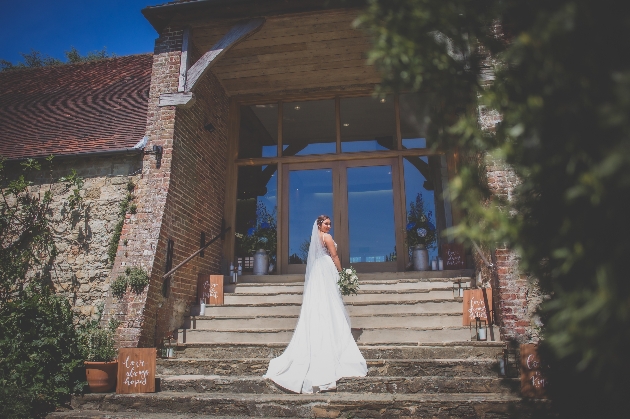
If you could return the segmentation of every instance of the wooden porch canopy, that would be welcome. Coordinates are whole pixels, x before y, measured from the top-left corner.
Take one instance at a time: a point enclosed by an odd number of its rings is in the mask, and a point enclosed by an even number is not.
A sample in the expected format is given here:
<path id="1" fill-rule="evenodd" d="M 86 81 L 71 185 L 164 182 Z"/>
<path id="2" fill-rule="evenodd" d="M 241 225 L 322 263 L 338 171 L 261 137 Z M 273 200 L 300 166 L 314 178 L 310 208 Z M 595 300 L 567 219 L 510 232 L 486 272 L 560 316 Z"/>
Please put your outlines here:
<path id="1" fill-rule="evenodd" d="M 144 9 L 143 13 L 158 31 L 167 27 L 184 28 L 183 55 L 178 92 L 162 95 L 160 105 L 191 106 L 196 84 L 210 68 L 222 84 L 229 96 L 271 96 L 281 94 L 328 90 L 347 91 L 359 87 L 372 86 L 381 79 L 373 67 L 366 65 L 365 54 L 370 45 L 367 35 L 351 26 L 360 9 L 349 7 L 352 3 L 345 2 L 343 8 L 328 8 L 325 1 L 319 0 L 294 1 L 207 0 L 179 2 Z"/>

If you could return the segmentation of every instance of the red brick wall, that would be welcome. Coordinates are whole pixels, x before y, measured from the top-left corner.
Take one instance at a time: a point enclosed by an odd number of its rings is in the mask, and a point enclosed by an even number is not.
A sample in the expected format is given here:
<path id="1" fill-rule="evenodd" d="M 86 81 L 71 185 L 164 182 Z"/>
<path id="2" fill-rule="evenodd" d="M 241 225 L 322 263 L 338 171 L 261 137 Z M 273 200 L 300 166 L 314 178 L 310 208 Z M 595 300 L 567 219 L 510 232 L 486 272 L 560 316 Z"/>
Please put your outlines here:
<path id="1" fill-rule="evenodd" d="M 500 325 L 501 336 L 503 340 L 516 340 L 520 342 L 526 342 L 536 338 L 536 334 L 532 326 L 532 319 L 539 297 L 535 284 L 528 276 L 521 272 L 519 265 L 519 259 L 517 254 L 503 245 L 495 250 L 496 267 L 498 276 L 498 288 L 495 292 L 496 303 L 495 307 L 498 311 L 496 315 Z M 488 182 L 492 193 L 505 199 L 511 200 L 514 189 L 518 183 L 518 178 L 509 166 L 497 160 L 487 158 L 486 165 Z"/>
<path id="2" fill-rule="evenodd" d="M 206 241 L 219 232 L 223 215 L 226 163 L 228 98 L 219 82 L 210 72 L 195 89 L 196 103 L 189 109 L 158 106 L 160 94 L 176 92 L 178 84 L 182 32 L 167 28 L 156 42 L 147 121 L 148 150 L 154 145 L 163 146 L 163 155 L 159 166 L 154 155 L 145 155 L 142 176 L 135 190 L 137 213 L 128 216 L 122 233 L 112 277 L 119 275 L 126 266 L 141 266 L 150 274 L 150 284 L 142 295 L 128 294 L 122 302 L 110 296 L 105 312 L 106 316 L 114 316 L 123 322 L 119 330 L 119 345 L 125 347 L 154 346 L 166 335 L 182 325 L 184 315 L 196 298 L 197 273 L 218 273 L 222 247 L 220 241 L 206 250 L 204 258 L 196 257 L 170 278 L 168 298 L 162 296 L 162 277 L 165 272 L 167 243 L 170 238 L 174 241 L 173 268 L 199 248 L 201 230 L 206 233 Z M 202 128 L 210 121 L 216 130 L 211 133 Z"/>

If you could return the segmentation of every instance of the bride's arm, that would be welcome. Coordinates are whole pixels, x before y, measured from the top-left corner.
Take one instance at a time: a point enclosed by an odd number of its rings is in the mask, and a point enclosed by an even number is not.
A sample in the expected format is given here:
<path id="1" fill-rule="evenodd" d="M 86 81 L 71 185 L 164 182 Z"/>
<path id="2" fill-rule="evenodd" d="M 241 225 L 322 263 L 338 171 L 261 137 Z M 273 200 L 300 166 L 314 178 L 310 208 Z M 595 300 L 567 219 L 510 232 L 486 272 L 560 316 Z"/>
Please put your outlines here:
<path id="1" fill-rule="evenodd" d="M 332 238 L 329 234 L 325 234 L 324 237 L 324 242 L 335 265 L 338 271 L 341 271 L 341 265 L 334 242 Z"/>

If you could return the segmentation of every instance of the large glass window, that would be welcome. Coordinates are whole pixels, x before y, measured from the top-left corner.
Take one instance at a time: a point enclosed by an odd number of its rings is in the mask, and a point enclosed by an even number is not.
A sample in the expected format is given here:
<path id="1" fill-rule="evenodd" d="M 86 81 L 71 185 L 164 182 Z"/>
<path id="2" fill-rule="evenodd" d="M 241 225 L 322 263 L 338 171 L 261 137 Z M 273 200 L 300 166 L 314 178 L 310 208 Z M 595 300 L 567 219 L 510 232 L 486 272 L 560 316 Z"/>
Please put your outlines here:
<path id="1" fill-rule="evenodd" d="M 239 167 L 238 174 L 236 217 L 236 258 L 243 262 L 244 271 L 251 271 L 251 257 L 256 250 L 263 249 L 269 254 L 270 264 L 276 265 L 277 241 L 277 165 L 267 165 L 263 166 L 247 166 Z"/>
<path id="2" fill-rule="evenodd" d="M 289 264 L 306 264 L 313 223 L 319 215 L 326 214 L 332 217 L 333 201 L 333 186 L 332 169 L 325 169 L 303 170 L 289 170 Z M 330 234 L 334 234 L 332 229 Z"/>
<path id="3" fill-rule="evenodd" d="M 283 156 L 321 154 L 336 153 L 335 101 L 331 100 L 323 100 L 283 103 L 283 121 L 282 130 Z"/>
<path id="4" fill-rule="evenodd" d="M 394 202 L 392 176 L 392 166 L 381 166 L 355 167 L 347 169 L 349 240 L 350 263 L 367 262 L 387 262 L 396 260 L 396 245 L 394 219 Z"/>
<path id="5" fill-rule="evenodd" d="M 428 106 L 428 102 L 426 98 L 415 92 L 410 94 L 402 94 L 399 96 L 400 120 L 402 143 L 403 148 L 427 148 L 426 134 L 429 121 Z"/>
<path id="6" fill-rule="evenodd" d="M 388 150 L 397 150 L 396 139 L 396 127 L 394 101 L 392 96 L 384 98 L 363 97 L 351 98 L 340 98 L 341 152 L 349 152 Z"/>
<path id="7" fill-rule="evenodd" d="M 277 104 L 265 104 L 261 105 L 241 106 L 240 113 L 239 148 L 239 158 L 273 157 L 277 157 L 278 129 L 278 108 Z"/>
<path id="8" fill-rule="evenodd" d="M 421 244 L 428 239 L 427 247 L 430 259 L 437 257 L 440 238 L 437 233 L 452 225 L 449 199 L 444 199 L 444 189 L 448 179 L 445 156 L 435 155 L 433 156 L 408 156 L 403 158 L 403 163 L 405 186 L 406 212 L 406 231 L 408 251 L 412 245 Z"/>

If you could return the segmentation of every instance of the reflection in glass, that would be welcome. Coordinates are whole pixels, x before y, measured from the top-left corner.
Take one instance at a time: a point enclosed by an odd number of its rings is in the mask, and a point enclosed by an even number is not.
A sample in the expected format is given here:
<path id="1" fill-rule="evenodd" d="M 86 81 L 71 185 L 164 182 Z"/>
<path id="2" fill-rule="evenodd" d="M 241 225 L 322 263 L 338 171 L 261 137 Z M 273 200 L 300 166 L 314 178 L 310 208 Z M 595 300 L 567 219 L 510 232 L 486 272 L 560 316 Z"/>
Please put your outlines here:
<path id="1" fill-rule="evenodd" d="M 403 164 L 405 187 L 406 210 L 407 218 L 405 225 L 409 224 L 409 215 L 412 203 L 416 204 L 419 199 L 422 203 L 427 219 L 439 232 L 452 225 L 450 214 L 450 205 L 442 199 L 443 189 L 447 184 L 447 174 L 444 156 L 437 155 L 433 156 L 412 156 L 404 157 Z M 433 246 L 428 248 L 430 260 L 434 259 L 438 254 L 438 246 L 440 242 L 439 233 L 437 241 Z"/>
<path id="2" fill-rule="evenodd" d="M 383 262 L 396 260 L 393 189 L 391 166 L 372 166 L 368 167 L 347 168 L 348 207 L 350 258 L 350 263 L 367 262 Z"/>
<path id="3" fill-rule="evenodd" d="M 270 264 L 276 265 L 277 243 L 277 165 L 267 165 L 265 166 L 252 166 L 238 167 L 238 181 L 236 215 L 236 247 L 235 251 L 236 257 L 244 262 L 243 267 L 246 272 L 252 270 L 251 261 L 251 257 L 256 250 L 263 249 L 269 254 Z"/>
<path id="4" fill-rule="evenodd" d="M 332 217 L 333 200 L 332 195 L 333 190 L 332 175 L 332 169 L 319 169 L 313 170 L 289 171 L 289 264 L 306 264 L 312 227 L 315 220 L 319 215 L 325 214 Z M 331 230 L 330 234 L 335 234 Z"/>
<path id="5" fill-rule="evenodd" d="M 428 102 L 426 98 L 416 93 L 402 94 L 399 96 L 400 120 L 402 143 L 403 148 L 426 148 L 427 144 L 426 137 L 429 120 L 429 111 Z"/>
<path id="6" fill-rule="evenodd" d="M 335 100 L 318 100 L 316 101 L 283 103 L 283 129 L 282 134 L 283 140 L 283 156 L 336 153 Z"/>
<path id="7" fill-rule="evenodd" d="M 389 96 L 383 99 L 370 97 L 346 98 L 340 98 L 341 145 L 342 152 L 374 151 L 379 150 L 396 150 L 396 130 L 394 102 L 393 97 Z"/>
<path id="8" fill-rule="evenodd" d="M 278 129 L 278 108 L 277 104 L 262 105 L 240 106 L 239 154 L 239 158 L 272 157 L 277 156 Z"/>

